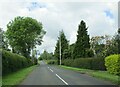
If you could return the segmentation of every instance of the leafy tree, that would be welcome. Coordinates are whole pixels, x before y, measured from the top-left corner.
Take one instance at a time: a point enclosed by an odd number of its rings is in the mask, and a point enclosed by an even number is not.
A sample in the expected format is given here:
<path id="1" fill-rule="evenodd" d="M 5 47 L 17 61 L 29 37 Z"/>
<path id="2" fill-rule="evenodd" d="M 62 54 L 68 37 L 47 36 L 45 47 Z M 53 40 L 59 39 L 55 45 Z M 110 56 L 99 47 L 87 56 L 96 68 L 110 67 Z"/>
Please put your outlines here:
<path id="1" fill-rule="evenodd" d="M 118 54 L 120 54 L 120 29 L 119 27 L 118 32 L 117 38 L 118 46 Z"/>
<path id="2" fill-rule="evenodd" d="M 93 37 L 92 37 L 90 41 L 91 46 L 91 50 L 92 49 L 94 53 L 94 57 L 103 57 L 104 56 L 102 52 L 102 50 L 103 52 L 106 46 L 104 42 L 105 42 L 104 39 L 105 41 L 105 37 L 103 36 L 95 36 Z M 106 36 L 107 36 L 107 35 L 106 34 Z"/>
<path id="3" fill-rule="evenodd" d="M 59 63 L 59 61 L 60 56 L 59 52 L 60 50 L 59 39 L 58 39 L 56 44 L 54 54 L 56 60 L 57 58 L 58 61 L 58 65 Z"/>
<path id="4" fill-rule="evenodd" d="M 71 55 L 71 58 L 73 58 L 73 53 L 75 45 L 75 43 L 74 43 L 69 46 L 69 50 Z"/>
<path id="5" fill-rule="evenodd" d="M 3 28 L 0 28 L 0 39 L 1 45 L 0 43 L 0 48 L 4 48 L 2 49 L 10 51 L 9 50 L 11 49 L 8 49 L 8 42 L 5 36 L 5 32 L 1 29 Z"/>
<path id="6" fill-rule="evenodd" d="M 105 36 L 98 36 L 92 37 L 90 42 L 91 44 L 91 48 L 94 52 L 96 58 L 97 57 L 104 58 L 112 54 L 117 54 L 118 52 L 118 45 L 117 41 L 118 35 L 116 35 L 111 38 L 111 36 L 107 35 L 103 35 Z"/>
<path id="7" fill-rule="evenodd" d="M 59 50 L 60 44 L 61 46 L 61 58 L 62 60 L 66 58 L 63 57 L 63 53 L 65 49 L 68 49 L 68 44 L 69 46 L 68 41 L 69 40 L 67 40 L 65 35 L 63 31 L 61 31 L 56 44 L 54 55 L 57 60 L 58 60 L 58 65 L 59 63 L 60 58 L 59 60 L 60 56 L 60 48 Z M 61 41 L 61 44 L 60 43 Z"/>
<path id="8" fill-rule="evenodd" d="M 89 55 L 86 55 L 86 51 L 89 50 L 90 46 L 89 39 L 89 35 L 87 33 L 87 29 L 89 28 L 86 27 L 86 23 L 82 20 L 79 26 L 78 27 L 78 32 L 77 30 L 78 35 L 77 36 L 77 40 L 75 44 L 75 47 L 73 52 L 73 56 L 74 60 L 76 58 L 84 57 L 87 57 Z"/>
<path id="9" fill-rule="evenodd" d="M 40 45 L 42 41 L 42 37 L 44 36 L 45 32 L 43 29 L 42 25 L 43 24 L 39 22 L 35 19 L 33 19 L 29 17 L 19 17 L 21 16 L 17 17 L 13 20 L 8 23 L 7 26 L 6 36 L 8 40 L 11 47 L 12 47 L 12 51 L 22 55 L 26 57 L 30 57 L 30 53 L 33 48 L 34 48 L 36 44 L 39 45 Z"/>
<path id="10" fill-rule="evenodd" d="M 106 57 L 112 54 L 118 54 L 118 44 L 116 40 L 114 39 L 116 38 L 111 38 L 113 39 L 109 40 L 109 42 L 106 46 L 105 50 L 103 51 L 104 53 L 104 57 Z"/>
<path id="11" fill-rule="evenodd" d="M 71 57 L 71 53 L 70 49 L 65 49 L 63 53 L 63 58 L 65 59 L 69 58 L 69 59 L 73 57 Z"/>
<path id="12" fill-rule="evenodd" d="M 44 52 L 40 55 L 39 60 L 49 60 L 54 59 L 53 54 L 54 53 L 48 53 L 45 49 Z"/>

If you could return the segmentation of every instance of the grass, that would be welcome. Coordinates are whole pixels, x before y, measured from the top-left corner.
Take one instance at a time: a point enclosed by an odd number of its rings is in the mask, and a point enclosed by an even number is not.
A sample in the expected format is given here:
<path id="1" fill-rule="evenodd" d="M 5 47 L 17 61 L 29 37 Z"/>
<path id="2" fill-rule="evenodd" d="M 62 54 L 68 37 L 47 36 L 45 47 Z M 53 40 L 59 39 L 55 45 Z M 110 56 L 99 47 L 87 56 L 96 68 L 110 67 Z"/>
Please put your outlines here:
<path id="1" fill-rule="evenodd" d="M 0 87 L 2 86 L 2 76 L 0 74 Z"/>
<path id="2" fill-rule="evenodd" d="M 61 65 L 60 67 L 67 69 L 72 70 L 78 71 L 83 74 L 87 74 L 92 76 L 95 77 L 109 81 L 111 81 L 113 83 L 118 85 L 119 83 L 120 85 L 120 80 L 119 79 L 120 77 L 116 75 L 111 74 L 106 71 L 100 71 L 96 70 L 84 69 L 71 67 Z"/>
<path id="3" fill-rule="evenodd" d="M 35 65 L 33 66 L 19 70 L 19 71 L 12 73 L 6 76 L 3 76 L 2 79 L 2 83 L 3 87 L 9 87 L 7 86 L 11 87 L 15 85 L 18 85 L 24 78 L 25 80 L 25 77 L 37 66 Z"/>

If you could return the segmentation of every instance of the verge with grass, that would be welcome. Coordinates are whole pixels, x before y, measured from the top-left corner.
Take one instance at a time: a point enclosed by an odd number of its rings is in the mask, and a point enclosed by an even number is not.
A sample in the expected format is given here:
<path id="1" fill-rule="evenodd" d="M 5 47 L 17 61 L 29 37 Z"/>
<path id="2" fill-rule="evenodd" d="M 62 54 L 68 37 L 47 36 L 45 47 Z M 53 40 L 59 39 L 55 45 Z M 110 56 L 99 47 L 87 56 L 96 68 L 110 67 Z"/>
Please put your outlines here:
<path id="1" fill-rule="evenodd" d="M 25 77 L 38 65 L 35 65 L 33 66 L 19 70 L 19 71 L 12 73 L 6 76 L 3 76 L 2 79 L 2 84 L 3 86 L 1 87 L 11 87 L 15 85 L 19 85 L 20 82 L 24 79 L 25 79 Z"/>
<path id="2" fill-rule="evenodd" d="M 111 74 L 106 71 L 100 71 L 96 70 L 84 69 L 71 67 L 61 65 L 60 67 L 71 70 L 79 71 L 81 74 L 87 74 L 92 76 L 95 77 L 105 80 L 110 81 L 113 83 L 118 85 L 119 83 L 120 85 L 119 76 Z"/>

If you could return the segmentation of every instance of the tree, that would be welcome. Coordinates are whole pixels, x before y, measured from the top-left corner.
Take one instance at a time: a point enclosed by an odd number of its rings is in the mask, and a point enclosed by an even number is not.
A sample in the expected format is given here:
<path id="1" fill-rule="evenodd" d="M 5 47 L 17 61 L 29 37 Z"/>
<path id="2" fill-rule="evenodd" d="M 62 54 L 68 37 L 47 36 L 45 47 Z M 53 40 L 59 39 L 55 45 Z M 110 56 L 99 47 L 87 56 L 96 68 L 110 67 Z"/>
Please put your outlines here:
<path id="1" fill-rule="evenodd" d="M 108 40 L 108 36 L 110 35 L 106 35 L 104 36 L 95 36 L 90 39 L 91 50 L 94 52 L 94 56 L 97 57 L 100 55 L 101 56 L 103 56 L 101 53 L 104 49 L 106 46 L 104 42 L 108 43 L 107 42 L 107 41 L 104 40 Z"/>
<path id="2" fill-rule="evenodd" d="M 35 19 L 33 19 L 29 17 L 19 17 L 21 16 L 17 17 L 13 20 L 8 23 L 7 26 L 6 36 L 8 40 L 11 47 L 12 47 L 12 51 L 16 53 L 20 54 L 26 57 L 30 57 L 30 53 L 33 48 L 34 48 L 36 44 L 39 45 L 41 45 L 42 39 L 43 35 L 44 37 L 45 31 L 43 30 L 42 23 L 39 22 Z"/>
<path id="3" fill-rule="evenodd" d="M 79 26 L 78 27 L 78 32 L 77 30 L 78 35 L 77 36 L 77 40 L 75 44 L 75 47 L 73 52 L 73 56 L 74 60 L 76 58 L 84 57 L 87 57 L 88 55 L 86 53 L 88 49 L 89 51 L 90 46 L 89 39 L 89 35 L 87 33 L 87 29 L 89 28 L 86 27 L 86 23 L 82 20 Z"/>
<path id="4" fill-rule="evenodd" d="M 8 48 L 8 42 L 5 36 L 5 32 L 1 29 L 3 28 L 0 28 L 0 39 L 1 45 L 0 43 L 0 48 L 7 50 L 11 50 L 9 49 Z"/>
<path id="5" fill-rule="evenodd" d="M 58 64 L 59 64 L 59 56 L 60 58 L 59 49 L 60 49 L 59 44 L 59 39 L 58 39 L 56 44 L 54 53 L 55 59 L 57 59 L 58 60 Z"/>
<path id="6" fill-rule="evenodd" d="M 63 31 L 63 29 L 60 33 L 60 34 L 57 41 L 54 53 L 55 58 L 58 59 L 58 65 L 59 63 L 60 58 L 59 60 L 60 56 L 60 48 L 59 50 L 60 44 L 60 40 L 61 42 L 61 58 L 62 60 L 66 58 L 63 57 L 63 53 L 65 49 L 68 49 L 68 44 L 69 46 L 68 41 L 69 40 L 67 40 L 65 35 Z"/>
<path id="7" fill-rule="evenodd" d="M 39 60 L 43 60 L 41 59 L 45 60 L 49 60 L 53 59 L 53 53 L 48 53 L 45 49 L 44 52 L 40 55 Z"/>
<path id="8" fill-rule="evenodd" d="M 119 27 L 118 32 L 117 38 L 118 46 L 118 54 L 120 54 L 120 29 Z"/>
<path id="9" fill-rule="evenodd" d="M 70 49 L 65 49 L 63 53 L 63 58 L 65 59 L 69 58 L 69 59 L 73 57 L 71 57 L 71 53 Z"/>
<path id="10" fill-rule="evenodd" d="M 117 37 L 118 39 L 118 35 L 116 35 L 111 38 L 111 36 L 107 35 L 103 35 L 105 36 L 98 36 L 92 37 L 90 42 L 91 44 L 91 49 L 94 51 L 95 57 L 104 58 L 112 54 L 117 54 L 118 52 L 118 46 L 117 39 L 118 41 Z"/>

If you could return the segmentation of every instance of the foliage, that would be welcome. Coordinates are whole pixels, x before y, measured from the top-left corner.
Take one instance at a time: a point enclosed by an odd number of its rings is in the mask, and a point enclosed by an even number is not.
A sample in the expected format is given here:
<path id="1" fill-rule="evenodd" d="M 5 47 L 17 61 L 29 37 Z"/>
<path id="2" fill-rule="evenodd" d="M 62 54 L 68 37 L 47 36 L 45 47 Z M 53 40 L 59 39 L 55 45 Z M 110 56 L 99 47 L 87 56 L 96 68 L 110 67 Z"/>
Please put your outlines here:
<path id="1" fill-rule="evenodd" d="M 114 54 L 115 55 L 111 55 L 105 58 L 105 65 L 106 67 L 108 72 L 112 74 L 119 75 L 120 75 L 120 55 Z"/>
<path id="2" fill-rule="evenodd" d="M 105 53 L 104 52 L 105 57 L 106 57 L 112 54 L 117 54 L 118 52 L 118 47 L 119 49 L 118 44 L 116 38 L 116 36 L 114 36 L 111 40 L 110 39 L 106 45 L 106 47 L 104 51 Z"/>
<path id="3" fill-rule="evenodd" d="M 104 63 L 104 59 L 102 58 L 78 58 L 73 60 L 71 59 L 72 60 L 68 59 L 67 59 L 63 61 L 63 65 L 75 67 L 80 68 L 90 69 L 95 70 L 105 70 L 106 69 Z"/>
<path id="4" fill-rule="evenodd" d="M 38 59 L 41 60 L 49 60 L 54 59 L 53 53 L 48 53 L 45 49 L 44 51 L 40 56 Z"/>
<path id="5" fill-rule="evenodd" d="M 22 68 L 28 67 L 34 64 L 32 62 L 31 60 L 17 54 L 9 52 L 9 51 L 2 50 L 2 74 L 5 75 L 9 73 L 14 72 Z"/>
<path id="6" fill-rule="evenodd" d="M 17 17 L 13 20 L 8 23 L 7 26 L 6 36 L 8 40 L 11 47 L 12 47 L 12 51 L 15 53 L 21 54 L 26 57 L 28 58 L 30 55 L 31 50 L 35 47 L 36 44 L 40 45 L 42 41 L 42 38 L 45 33 L 44 29 L 43 31 L 42 23 L 39 22 L 35 19 L 33 19 L 29 17 L 19 17 L 21 16 Z"/>
<path id="7" fill-rule="evenodd" d="M 71 66 L 72 66 L 72 64 L 74 60 L 72 59 L 66 59 L 62 61 L 62 65 Z"/>
<path id="8" fill-rule="evenodd" d="M 37 65 L 38 63 L 38 59 L 36 58 L 34 58 L 34 65 Z"/>
<path id="9" fill-rule="evenodd" d="M 48 59 L 47 64 L 57 64 L 57 60 L 49 60 Z"/>
<path id="10" fill-rule="evenodd" d="M 74 59 L 77 58 L 84 57 L 82 58 L 87 57 L 89 56 L 87 54 L 86 56 L 86 51 L 89 50 L 90 46 L 89 39 L 89 35 L 87 33 L 87 29 L 89 28 L 86 28 L 86 23 L 82 20 L 79 26 L 78 27 L 78 32 L 77 30 L 78 35 L 77 36 L 77 40 L 75 44 L 75 49 L 74 47 L 73 55 Z"/>
<path id="11" fill-rule="evenodd" d="M 117 33 L 115 40 L 116 38 L 116 41 L 118 44 L 117 48 L 118 46 L 118 54 L 120 54 L 120 27 L 118 30 L 118 35 Z"/>
<path id="12" fill-rule="evenodd" d="M 26 76 L 37 66 L 30 66 L 32 67 L 28 67 L 17 71 L 13 73 L 11 73 L 7 75 L 2 77 L 2 87 L 14 87 L 16 85 L 20 84 L 21 81 L 26 78 Z"/>
<path id="13" fill-rule="evenodd" d="M 87 51 L 86 49 L 86 55 L 88 55 L 88 57 L 93 57 L 94 55 L 94 53 L 92 49 L 88 49 Z"/>
<path id="14" fill-rule="evenodd" d="M 39 57 L 38 60 L 41 60 L 39 61 L 43 60 L 42 57 Z"/>
<path id="15" fill-rule="evenodd" d="M 65 49 L 63 53 L 63 57 L 64 59 L 71 58 L 71 53 L 70 49 Z"/>
<path id="16" fill-rule="evenodd" d="M 60 50 L 59 41 L 58 39 L 55 47 L 54 56 L 57 61 L 58 65 L 59 65 L 60 54 Z"/>
<path id="17" fill-rule="evenodd" d="M 62 60 L 66 59 L 63 57 L 65 49 L 67 50 L 68 48 L 68 40 L 67 40 L 65 35 L 63 31 L 61 31 L 56 44 L 54 55 L 57 60 L 58 60 L 58 65 L 59 63 L 60 54 L 59 56 L 60 52 L 60 48 L 59 50 L 60 44 L 61 46 L 61 56 Z M 60 43 L 61 41 L 61 44 Z"/>
<path id="18" fill-rule="evenodd" d="M 90 42 L 91 44 L 91 48 L 93 51 L 96 58 L 98 57 L 99 58 L 104 58 L 112 54 L 117 54 L 118 52 L 118 42 L 117 44 L 118 40 L 117 42 L 118 35 L 115 35 L 112 37 L 108 35 L 103 35 L 105 36 L 98 36 L 92 37 Z"/>
<path id="19" fill-rule="evenodd" d="M 73 58 L 73 53 L 75 45 L 75 43 L 74 43 L 69 46 L 69 50 L 71 55 L 72 60 Z"/>
<path id="20" fill-rule="evenodd" d="M 0 48 L 2 48 L 6 50 L 10 50 L 8 48 L 8 42 L 5 36 L 5 32 L 0 28 L 0 40 L 1 44 L 0 42 Z"/>

